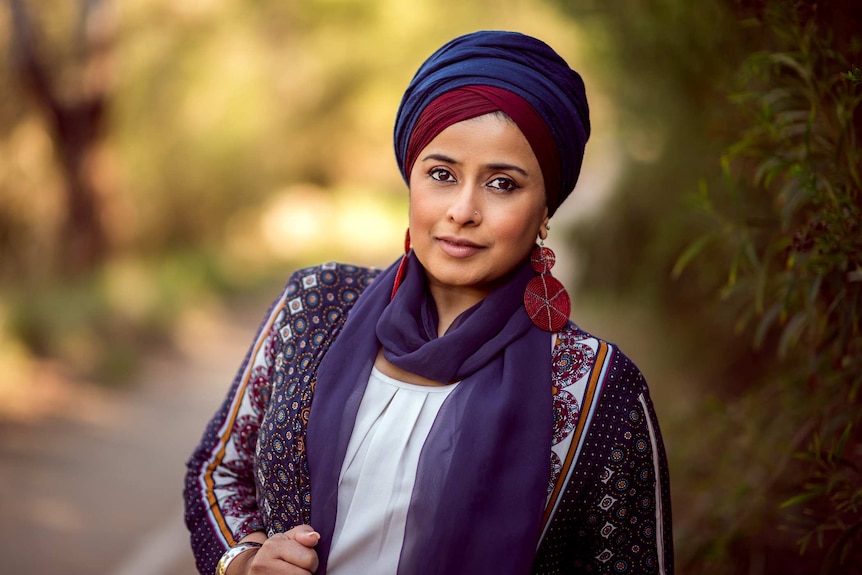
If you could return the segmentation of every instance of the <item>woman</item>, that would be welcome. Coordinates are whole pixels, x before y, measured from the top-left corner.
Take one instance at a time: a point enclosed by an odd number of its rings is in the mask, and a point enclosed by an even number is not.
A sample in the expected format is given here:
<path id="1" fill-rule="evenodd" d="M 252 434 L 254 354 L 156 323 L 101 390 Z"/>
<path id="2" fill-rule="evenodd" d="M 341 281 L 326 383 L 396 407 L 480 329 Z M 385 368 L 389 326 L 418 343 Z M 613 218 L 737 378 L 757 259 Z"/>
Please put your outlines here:
<path id="1" fill-rule="evenodd" d="M 575 186 L 590 128 L 583 81 L 549 46 L 518 33 L 485 31 L 458 37 L 433 54 L 416 73 L 402 100 L 395 126 L 395 154 L 410 191 L 409 229 L 405 255 L 385 272 L 333 263 L 296 271 L 268 315 L 229 393 L 187 466 L 186 519 L 200 572 L 234 575 L 279 573 L 382 574 L 671 573 L 673 569 L 668 476 L 661 438 L 644 379 L 633 363 L 615 347 L 580 330 L 569 319 L 568 295 L 550 273 L 554 254 L 539 244 L 547 237 L 549 219 Z"/>

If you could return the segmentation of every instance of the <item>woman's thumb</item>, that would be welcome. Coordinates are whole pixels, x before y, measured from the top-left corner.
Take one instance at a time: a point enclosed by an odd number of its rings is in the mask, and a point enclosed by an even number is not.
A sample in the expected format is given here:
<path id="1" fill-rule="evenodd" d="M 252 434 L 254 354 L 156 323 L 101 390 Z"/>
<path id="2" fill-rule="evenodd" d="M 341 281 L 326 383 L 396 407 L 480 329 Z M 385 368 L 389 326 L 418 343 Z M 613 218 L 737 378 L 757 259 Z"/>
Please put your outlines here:
<path id="1" fill-rule="evenodd" d="M 301 544 L 307 547 L 315 547 L 320 539 L 320 534 L 315 531 L 311 526 L 306 525 L 298 526 L 294 538 L 294 539 Z"/>

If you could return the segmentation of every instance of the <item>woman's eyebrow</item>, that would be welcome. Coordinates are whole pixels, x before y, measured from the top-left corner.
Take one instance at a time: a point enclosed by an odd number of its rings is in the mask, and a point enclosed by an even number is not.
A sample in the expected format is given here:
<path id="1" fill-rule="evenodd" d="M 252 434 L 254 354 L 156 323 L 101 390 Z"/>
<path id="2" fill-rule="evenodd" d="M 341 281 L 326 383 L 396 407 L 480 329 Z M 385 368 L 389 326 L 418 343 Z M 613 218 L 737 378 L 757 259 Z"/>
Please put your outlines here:
<path id="1" fill-rule="evenodd" d="M 522 168 L 516 165 L 504 163 L 494 163 L 486 165 L 488 168 L 494 170 L 511 170 L 516 171 L 520 173 L 525 176 L 529 176 L 528 172 Z"/>
<path id="2" fill-rule="evenodd" d="M 525 170 L 517 165 L 505 163 L 490 163 L 486 167 L 493 170 L 511 170 L 516 171 L 525 176 L 529 176 L 529 173 Z M 438 153 L 434 153 L 422 158 L 422 161 L 435 160 L 459 166 L 460 162 L 446 155 Z"/>
<path id="3" fill-rule="evenodd" d="M 457 164 L 461 163 L 454 159 L 443 154 L 433 153 L 423 158 L 422 161 L 434 160 L 448 163 L 453 164 Z"/>

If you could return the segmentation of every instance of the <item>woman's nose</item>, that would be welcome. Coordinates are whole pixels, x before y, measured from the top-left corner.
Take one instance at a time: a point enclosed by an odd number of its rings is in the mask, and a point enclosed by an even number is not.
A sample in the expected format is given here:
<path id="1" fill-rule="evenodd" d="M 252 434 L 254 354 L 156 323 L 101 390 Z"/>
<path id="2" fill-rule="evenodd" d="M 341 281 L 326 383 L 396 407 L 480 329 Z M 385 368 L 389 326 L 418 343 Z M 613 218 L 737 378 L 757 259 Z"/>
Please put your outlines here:
<path id="1" fill-rule="evenodd" d="M 464 185 L 453 198 L 448 210 L 448 217 L 454 222 L 460 225 L 478 224 L 481 219 L 481 213 L 477 196 L 477 191 L 470 186 Z"/>

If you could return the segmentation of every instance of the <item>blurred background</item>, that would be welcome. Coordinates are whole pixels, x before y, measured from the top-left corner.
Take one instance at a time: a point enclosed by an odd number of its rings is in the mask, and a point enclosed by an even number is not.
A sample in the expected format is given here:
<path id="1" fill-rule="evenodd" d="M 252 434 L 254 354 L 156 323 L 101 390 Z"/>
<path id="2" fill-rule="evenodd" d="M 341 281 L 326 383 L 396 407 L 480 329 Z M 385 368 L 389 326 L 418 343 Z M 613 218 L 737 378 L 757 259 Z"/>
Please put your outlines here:
<path id="1" fill-rule="evenodd" d="M 398 257 L 406 224 L 407 195 L 393 159 L 390 133 L 401 94 L 424 57 L 453 36 L 479 29 L 515 29 L 544 39 L 586 78 L 593 128 L 577 190 L 553 219 L 550 242 L 574 302 L 574 322 L 619 345 L 646 373 L 660 419 L 671 465 L 677 572 L 688 574 L 859 573 L 862 544 L 862 333 L 862 196 L 862 70 L 862 7 L 857 0 L 615 0 L 304 0 L 1 0 L 0 7 L 0 554 L 3 573 L 193 574 L 194 569 L 181 519 L 183 465 L 231 381 L 271 300 L 294 268 L 330 259 L 383 267 Z"/>

